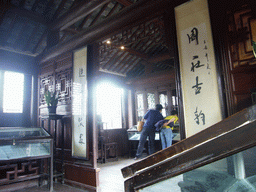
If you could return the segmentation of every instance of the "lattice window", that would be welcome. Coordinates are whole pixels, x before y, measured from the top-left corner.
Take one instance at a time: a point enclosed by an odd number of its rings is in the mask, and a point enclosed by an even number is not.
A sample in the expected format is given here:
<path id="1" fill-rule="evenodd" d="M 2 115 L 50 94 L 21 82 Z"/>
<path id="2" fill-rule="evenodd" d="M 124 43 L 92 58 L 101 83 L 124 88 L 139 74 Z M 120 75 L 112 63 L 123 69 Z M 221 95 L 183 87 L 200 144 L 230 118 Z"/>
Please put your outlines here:
<path id="1" fill-rule="evenodd" d="M 143 119 L 144 113 L 144 105 L 143 94 L 141 93 L 142 94 L 137 94 L 137 112 L 138 120 L 139 120 Z"/>
<path id="2" fill-rule="evenodd" d="M 230 54 L 232 62 L 232 68 L 236 68 L 240 66 L 250 65 L 254 65 L 256 64 L 256 60 L 253 55 L 252 48 L 252 40 L 256 42 L 256 19 L 252 17 L 252 12 L 250 8 L 247 5 L 240 7 L 239 10 L 233 11 L 228 12 L 229 22 L 228 28 L 229 32 L 228 37 L 229 35 L 229 40 Z"/>
<path id="3" fill-rule="evenodd" d="M 147 93 L 147 99 L 148 105 L 148 109 L 154 109 L 155 107 L 155 97 L 154 93 Z"/>
<path id="4" fill-rule="evenodd" d="M 48 90 L 52 92 L 53 90 L 54 92 L 54 78 L 53 74 L 51 74 L 45 77 L 40 77 L 40 84 L 39 91 L 40 89 L 39 96 L 39 103 L 40 101 L 39 105 L 41 106 L 42 105 L 46 105 L 45 99 L 44 97 L 44 93 Z"/>
<path id="5" fill-rule="evenodd" d="M 70 68 L 68 69 L 66 69 L 57 73 L 56 74 L 56 90 L 59 94 L 60 99 L 58 100 L 63 104 L 70 104 L 71 100 L 72 78 L 72 69 Z"/>
<path id="6" fill-rule="evenodd" d="M 168 115 L 167 114 L 168 100 L 167 91 L 163 91 L 165 92 L 160 92 L 159 95 L 159 101 L 160 103 L 163 107 L 162 114 L 164 117 Z"/>

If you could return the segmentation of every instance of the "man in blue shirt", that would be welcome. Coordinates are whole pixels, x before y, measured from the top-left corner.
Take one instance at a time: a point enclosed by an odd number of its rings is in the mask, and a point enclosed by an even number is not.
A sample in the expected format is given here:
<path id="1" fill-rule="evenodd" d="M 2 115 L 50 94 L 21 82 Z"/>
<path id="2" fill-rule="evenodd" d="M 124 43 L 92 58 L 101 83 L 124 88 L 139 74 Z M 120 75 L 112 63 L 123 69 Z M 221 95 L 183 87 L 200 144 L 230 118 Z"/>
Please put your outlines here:
<path id="1" fill-rule="evenodd" d="M 149 155 L 153 154 L 155 151 L 155 127 L 154 125 L 159 121 L 163 119 L 163 117 L 161 113 L 163 108 L 161 104 L 157 104 L 155 110 L 150 110 L 145 114 L 144 118 L 146 121 L 144 124 L 140 137 L 140 139 L 137 151 L 135 158 L 135 160 L 141 157 L 145 143 L 147 139 L 148 136 L 149 138 L 148 145 Z"/>

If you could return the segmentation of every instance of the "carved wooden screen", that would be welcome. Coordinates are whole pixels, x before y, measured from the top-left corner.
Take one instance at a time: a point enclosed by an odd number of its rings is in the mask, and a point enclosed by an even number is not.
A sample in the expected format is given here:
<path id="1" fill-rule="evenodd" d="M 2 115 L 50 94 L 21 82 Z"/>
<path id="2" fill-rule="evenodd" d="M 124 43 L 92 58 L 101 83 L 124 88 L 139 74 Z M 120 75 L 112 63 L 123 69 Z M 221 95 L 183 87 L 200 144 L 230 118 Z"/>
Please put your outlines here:
<path id="1" fill-rule="evenodd" d="M 40 115 L 44 115 L 48 113 L 44 96 L 45 91 L 49 90 L 50 91 L 54 91 L 56 90 L 59 96 L 59 101 L 57 109 L 57 113 L 60 114 L 65 114 L 70 113 L 71 98 L 72 80 L 72 55 L 68 54 L 58 59 L 53 63 L 48 63 L 44 66 L 42 66 L 40 73 L 41 71 L 41 73 L 39 77 L 39 106 L 40 108 L 39 113 Z"/>
<path id="2" fill-rule="evenodd" d="M 256 87 L 256 60 L 253 54 L 252 47 L 252 41 L 256 41 L 256 19 L 253 13 L 251 4 L 240 4 L 235 6 L 231 6 L 227 12 L 228 24 L 228 31 L 227 35 L 228 43 L 229 64 L 227 73 L 228 75 L 230 94 L 231 103 L 230 110 L 231 110 L 229 115 L 249 106 L 252 104 L 251 95 L 252 89 Z"/>

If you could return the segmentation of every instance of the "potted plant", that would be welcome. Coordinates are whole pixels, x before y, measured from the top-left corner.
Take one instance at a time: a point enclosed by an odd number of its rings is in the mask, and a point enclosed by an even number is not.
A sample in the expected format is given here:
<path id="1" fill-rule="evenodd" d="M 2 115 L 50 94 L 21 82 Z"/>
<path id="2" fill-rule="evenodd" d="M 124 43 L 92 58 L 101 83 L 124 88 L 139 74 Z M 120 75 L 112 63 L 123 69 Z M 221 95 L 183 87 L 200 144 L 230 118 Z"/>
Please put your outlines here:
<path id="1" fill-rule="evenodd" d="M 59 97 L 56 95 L 56 91 L 52 93 L 50 91 L 46 91 L 44 95 L 45 96 L 45 100 L 47 104 L 49 112 L 49 114 L 55 114 L 56 112 L 56 110 L 58 102 Z"/>
<path id="2" fill-rule="evenodd" d="M 252 41 L 253 51 L 254 56 L 256 59 L 256 42 Z"/>

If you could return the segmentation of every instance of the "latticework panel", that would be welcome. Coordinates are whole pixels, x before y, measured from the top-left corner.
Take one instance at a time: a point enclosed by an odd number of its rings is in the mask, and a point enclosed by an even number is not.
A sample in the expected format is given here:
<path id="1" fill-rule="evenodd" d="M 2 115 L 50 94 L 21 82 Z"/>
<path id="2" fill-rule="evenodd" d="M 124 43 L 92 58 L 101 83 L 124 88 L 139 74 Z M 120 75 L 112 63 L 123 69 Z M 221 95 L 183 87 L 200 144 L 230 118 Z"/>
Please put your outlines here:
<path id="1" fill-rule="evenodd" d="M 233 69 L 239 67 L 239 66 L 254 65 L 256 64 L 256 59 L 254 59 L 254 56 L 252 50 L 252 40 L 256 41 L 256 19 L 252 17 L 252 11 L 248 5 L 244 5 L 239 8 L 239 9 L 231 11 L 228 14 L 229 22 L 229 26 L 228 24 L 229 31 L 228 35 L 229 39 L 230 54 L 232 63 L 232 67 Z"/>
<path id="2" fill-rule="evenodd" d="M 39 167 L 39 163 L 36 161 L 30 161 L 26 162 L 12 163 L 10 165 L 9 163 L 3 164 L 1 162 L 0 167 L 0 184 L 9 183 L 16 181 L 20 179 L 24 179 L 25 177 L 29 177 L 38 175 L 39 173 L 40 168 Z"/>

